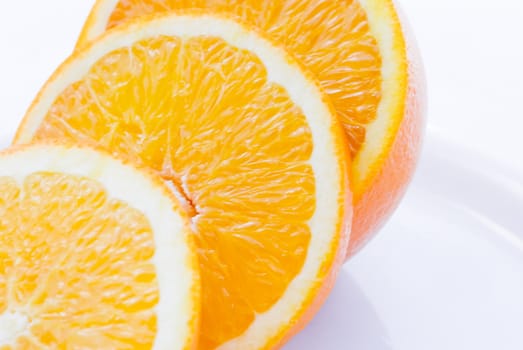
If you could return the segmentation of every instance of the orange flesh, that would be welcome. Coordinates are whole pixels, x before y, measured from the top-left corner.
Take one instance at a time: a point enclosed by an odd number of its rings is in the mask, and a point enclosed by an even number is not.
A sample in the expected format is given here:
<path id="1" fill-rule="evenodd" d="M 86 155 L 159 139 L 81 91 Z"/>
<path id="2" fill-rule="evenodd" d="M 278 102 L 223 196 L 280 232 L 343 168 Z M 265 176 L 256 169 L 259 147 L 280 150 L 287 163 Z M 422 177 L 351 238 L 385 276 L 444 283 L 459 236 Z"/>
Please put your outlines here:
<path id="1" fill-rule="evenodd" d="M 11 343 L 0 342 L 1 350 L 16 348 L 34 349 L 94 348 L 98 349 L 151 348 L 157 328 L 155 308 L 159 300 L 158 286 L 155 268 L 151 261 L 155 251 L 152 230 L 144 215 L 121 201 L 109 198 L 104 188 L 93 180 L 74 176 L 46 172 L 31 174 L 20 184 L 10 177 L 0 177 L 0 319 L 15 314 L 26 319 L 29 325 Z"/>
<path id="2" fill-rule="evenodd" d="M 219 38 L 199 37 L 186 39 L 158 36 L 109 53 L 94 65 L 83 79 L 68 87 L 57 99 L 37 131 L 35 139 L 63 138 L 75 141 L 88 139 L 116 153 L 123 153 L 154 169 L 186 196 L 193 206 L 192 222 L 196 233 L 202 274 L 203 308 L 200 348 L 213 348 L 243 333 L 253 321 L 256 314 L 265 312 L 282 296 L 290 282 L 301 270 L 306 257 L 310 236 L 308 224 L 315 210 L 315 178 L 309 162 L 312 151 L 312 136 L 304 116 L 282 87 L 268 81 L 264 66 L 253 54 L 230 46 Z"/>
<path id="3" fill-rule="evenodd" d="M 133 18 L 147 14 L 179 9 L 197 8 L 229 13 L 239 17 L 243 21 L 261 29 L 275 41 L 282 44 L 314 73 L 331 99 L 347 133 L 352 156 L 358 153 L 366 139 L 366 125 L 375 120 L 378 105 L 381 98 L 381 59 L 376 41 L 370 32 L 365 12 L 357 0 L 316 1 L 306 0 L 289 0 L 271 1 L 249 0 L 120 0 L 109 20 L 107 27 L 109 29 Z"/>

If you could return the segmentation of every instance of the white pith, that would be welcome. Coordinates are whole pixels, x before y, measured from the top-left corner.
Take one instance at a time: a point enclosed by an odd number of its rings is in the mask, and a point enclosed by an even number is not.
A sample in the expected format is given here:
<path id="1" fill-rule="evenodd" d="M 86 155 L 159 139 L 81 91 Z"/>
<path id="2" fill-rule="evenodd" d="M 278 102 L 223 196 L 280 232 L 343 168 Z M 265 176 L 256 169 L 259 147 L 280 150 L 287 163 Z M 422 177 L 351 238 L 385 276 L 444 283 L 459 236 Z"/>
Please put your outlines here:
<path id="1" fill-rule="evenodd" d="M 5 346 L 14 346 L 17 338 L 27 332 L 30 324 L 28 317 L 22 313 L 9 311 L 5 311 L 4 313 L 0 315 L 0 347 Z"/>
<path id="2" fill-rule="evenodd" d="M 198 300 L 194 299 L 195 284 L 200 283 L 198 274 L 190 264 L 192 255 L 187 240 L 188 231 L 176 205 L 164 192 L 161 185 L 155 183 L 133 168 L 100 153 L 87 149 L 45 145 L 28 147 L 24 150 L 6 154 L 0 154 L 0 176 L 13 177 L 20 185 L 28 175 L 37 172 L 53 172 L 86 177 L 96 180 L 104 186 L 110 198 L 121 200 L 144 214 L 148 219 L 154 233 L 155 243 L 155 253 L 153 260 L 156 267 L 160 298 L 156 308 L 158 329 L 154 349 L 184 349 L 188 338 L 193 338 L 191 326 L 194 322 L 194 309 Z"/>
<path id="3" fill-rule="evenodd" d="M 86 28 L 85 38 L 87 42 L 88 42 L 94 39 L 105 32 L 112 13 L 120 0 L 107 0 L 103 1 L 97 1 L 94 8 L 89 16 L 88 21 L 91 19 L 96 19 L 96 21 L 87 22 L 86 24 L 90 24 L 92 25 Z"/>
<path id="4" fill-rule="evenodd" d="M 298 65 L 290 61 L 286 53 L 233 21 L 208 15 L 182 15 L 178 16 L 159 17 L 147 25 L 137 23 L 126 29 L 113 31 L 61 68 L 59 77 L 49 82 L 37 102 L 28 113 L 24 129 L 19 132 L 19 143 L 28 142 L 45 116 L 58 94 L 72 83 L 82 78 L 93 64 L 105 55 L 118 48 L 131 45 L 135 42 L 159 35 L 170 35 L 185 38 L 204 35 L 222 38 L 231 45 L 241 49 L 245 49 L 257 55 L 267 68 L 268 80 L 285 88 L 292 100 L 300 106 L 310 126 L 314 147 L 310 162 L 315 175 L 316 195 L 316 211 L 309 223 L 311 232 L 309 251 L 301 273 L 291 282 L 282 298 L 266 313 L 258 314 L 256 319 L 242 336 L 224 344 L 219 348 L 228 349 L 248 349 L 261 347 L 287 327 L 294 318 L 303 311 L 308 293 L 313 288 L 317 288 L 323 275 L 321 268 L 326 259 L 333 259 L 333 253 L 337 248 L 341 218 L 339 206 L 347 195 L 341 184 L 345 183 L 346 172 L 340 135 L 332 133 L 340 127 L 332 115 L 330 107 L 323 101 L 319 88 L 304 76 Z"/>
<path id="5" fill-rule="evenodd" d="M 386 158 L 396 135 L 400 123 L 403 117 L 404 102 L 407 85 L 407 65 L 402 33 L 398 32 L 398 19 L 391 0 L 358 0 L 366 13 L 369 29 L 377 42 L 382 61 L 381 70 L 381 99 L 377 109 L 376 120 L 366 125 L 366 140 L 353 161 L 352 181 L 357 192 L 366 191 L 361 186 L 369 185 L 369 181 L 376 175 L 377 165 Z"/>

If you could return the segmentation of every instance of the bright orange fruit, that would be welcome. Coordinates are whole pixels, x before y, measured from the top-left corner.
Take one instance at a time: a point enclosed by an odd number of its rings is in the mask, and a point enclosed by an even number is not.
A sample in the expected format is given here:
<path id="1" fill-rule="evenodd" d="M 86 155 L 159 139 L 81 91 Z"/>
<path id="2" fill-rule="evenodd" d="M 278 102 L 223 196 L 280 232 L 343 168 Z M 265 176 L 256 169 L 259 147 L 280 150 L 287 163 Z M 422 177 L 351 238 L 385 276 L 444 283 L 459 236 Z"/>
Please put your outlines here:
<path id="1" fill-rule="evenodd" d="M 200 280 L 193 239 L 187 216 L 160 178 L 116 160 L 105 153 L 75 146 L 37 145 L 28 147 L 17 147 L 0 153 L 0 349 L 190 349 L 196 344 L 200 313 Z"/>
<path id="2" fill-rule="evenodd" d="M 345 254 L 352 209 L 348 180 L 348 158 L 346 141 L 333 109 L 313 78 L 284 51 L 247 27 L 227 18 L 210 14 L 188 13 L 184 15 L 154 16 L 120 27 L 75 54 L 60 67 L 44 87 L 28 112 L 15 139 L 19 144 L 53 137 L 76 142 L 87 140 L 119 154 L 126 154 L 139 164 L 147 165 L 159 174 L 185 198 L 196 236 L 202 276 L 203 304 L 200 348 L 258 349 L 275 347 L 302 327 L 320 305 L 331 285 Z"/>
<path id="3" fill-rule="evenodd" d="M 354 194 L 355 212 L 349 254 L 355 253 L 377 230 L 394 210 L 406 188 L 414 170 L 419 151 L 423 129 L 424 97 L 425 86 L 420 73 L 419 60 L 413 59 L 416 54 L 412 40 L 407 37 L 392 0 L 286 0 L 276 1 L 254 0 L 97 0 L 77 44 L 81 46 L 94 39 L 108 29 L 114 28 L 127 21 L 147 14 L 185 9 L 203 9 L 207 11 L 228 13 L 251 25 L 261 29 L 277 42 L 281 43 L 314 73 L 331 99 L 348 136 L 350 152 L 353 158 L 352 167 L 352 185 Z"/>

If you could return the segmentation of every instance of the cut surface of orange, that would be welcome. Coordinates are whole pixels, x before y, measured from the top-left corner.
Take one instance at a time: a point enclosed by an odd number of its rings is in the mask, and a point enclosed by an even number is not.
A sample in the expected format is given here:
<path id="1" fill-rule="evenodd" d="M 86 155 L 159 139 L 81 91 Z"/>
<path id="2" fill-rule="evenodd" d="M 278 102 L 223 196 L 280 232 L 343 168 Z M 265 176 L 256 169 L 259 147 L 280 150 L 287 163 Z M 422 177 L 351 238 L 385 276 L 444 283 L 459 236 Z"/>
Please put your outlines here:
<path id="1" fill-rule="evenodd" d="M 197 339 L 200 303 L 200 284 L 197 260 L 188 218 L 160 178 L 114 159 L 108 154 L 90 149 L 73 146 L 44 144 L 14 148 L 0 153 L 0 349 L 192 349 Z"/>
<path id="2" fill-rule="evenodd" d="M 412 80 L 417 87 L 417 93 L 409 93 L 410 75 L 408 47 L 403 28 L 392 0 L 284 0 L 278 1 L 256 0 L 98 0 L 89 16 L 79 39 L 78 46 L 84 45 L 109 29 L 116 27 L 129 20 L 146 14 L 185 9 L 204 9 L 208 11 L 229 13 L 243 21 L 259 28 L 276 41 L 282 44 L 314 73 L 333 102 L 338 116 L 342 122 L 349 140 L 349 148 L 352 155 L 352 186 L 356 208 L 350 245 L 350 254 L 354 253 L 366 242 L 393 211 L 402 196 L 415 168 L 423 127 L 407 130 L 403 122 L 410 110 L 414 124 L 422 126 L 424 86 Z M 402 133 L 413 137 L 397 137 Z"/>
<path id="3" fill-rule="evenodd" d="M 16 143 L 52 138 L 76 141 L 87 140 L 153 169 L 183 196 L 192 215 L 191 222 L 196 235 L 202 278 L 203 303 L 200 348 L 258 349 L 276 346 L 301 327 L 326 294 L 345 254 L 352 211 L 348 177 L 349 159 L 343 130 L 331 106 L 314 79 L 284 51 L 244 25 L 222 16 L 199 13 L 187 13 L 178 15 L 154 16 L 120 27 L 75 54 L 60 67 L 44 87 L 27 114 L 16 136 Z"/>

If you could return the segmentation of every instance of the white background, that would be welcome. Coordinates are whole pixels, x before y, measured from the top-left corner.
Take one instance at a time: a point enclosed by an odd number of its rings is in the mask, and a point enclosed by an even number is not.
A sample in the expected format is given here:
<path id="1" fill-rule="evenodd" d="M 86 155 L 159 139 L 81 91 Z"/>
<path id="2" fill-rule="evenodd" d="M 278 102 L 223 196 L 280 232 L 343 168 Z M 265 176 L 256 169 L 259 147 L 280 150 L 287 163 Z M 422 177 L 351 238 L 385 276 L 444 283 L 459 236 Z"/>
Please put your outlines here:
<path id="1" fill-rule="evenodd" d="M 401 208 L 379 236 L 360 254 L 345 266 L 331 297 L 312 325 L 288 346 L 293 350 L 317 349 L 336 350 L 404 350 L 523 349 L 523 301 L 523 238 L 521 213 L 523 209 L 523 114 L 521 106 L 523 99 L 523 2 L 516 0 L 400 0 L 417 37 L 426 66 L 429 96 L 429 135 L 420 172 Z M 30 0 L 3 2 L 0 7 L 0 144 L 2 135 L 11 135 L 38 90 L 55 68 L 70 53 L 93 0 Z"/>
<path id="2" fill-rule="evenodd" d="M 425 63 L 429 88 L 429 121 L 432 126 L 440 129 L 453 138 L 523 170 L 523 3 L 519 0 L 400 0 L 418 39 Z"/>

